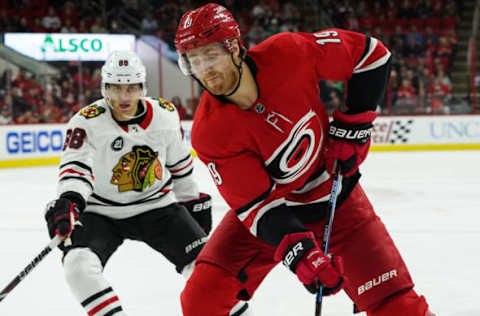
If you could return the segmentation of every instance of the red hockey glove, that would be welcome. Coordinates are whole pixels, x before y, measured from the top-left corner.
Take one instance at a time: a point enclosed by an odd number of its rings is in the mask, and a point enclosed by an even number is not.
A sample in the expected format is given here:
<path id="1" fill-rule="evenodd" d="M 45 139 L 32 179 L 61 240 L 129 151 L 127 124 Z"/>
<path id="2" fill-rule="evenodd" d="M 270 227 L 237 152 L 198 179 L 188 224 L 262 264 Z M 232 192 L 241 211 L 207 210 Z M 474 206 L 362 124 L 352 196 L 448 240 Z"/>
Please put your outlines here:
<path id="1" fill-rule="evenodd" d="M 202 228 L 205 232 L 208 235 L 211 230 L 212 226 L 212 216 L 211 212 L 212 208 L 212 203 L 211 196 L 205 193 L 200 193 L 200 197 L 197 199 L 179 203 L 184 206 L 189 212 L 192 216 Z"/>
<path id="2" fill-rule="evenodd" d="M 296 274 L 299 279 L 311 293 L 317 293 L 319 282 L 324 285 L 324 295 L 331 295 L 337 293 L 344 286 L 343 268 L 343 264 L 340 257 L 334 257 L 331 259 L 322 252 L 317 243 L 312 232 L 297 233 L 289 234 L 283 238 L 274 255 L 274 260 L 278 261 L 283 260 L 283 264 Z"/>
<path id="3" fill-rule="evenodd" d="M 75 222 L 78 218 L 80 212 L 77 206 L 77 203 L 73 202 L 68 199 L 64 198 L 60 198 L 48 203 L 46 208 L 45 219 L 46 219 L 49 232 L 51 238 L 53 238 L 56 234 L 63 238 L 68 237 L 71 233 L 73 229 Z"/>
<path id="4" fill-rule="evenodd" d="M 335 173 L 334 166 L 335 160 L 338 160 L 341 174 L 347 177 L 352 175 L 357 171 L 359 166 L 366 159 L 370 145 L 370 138 L 373 127 L 372 123 L 376 117 L 375 111 L 368 111 L 357 114 L 345 114 L 338 110 L 334 110 L 333 115 L 333 120 L 330 124 L 329 133 L 329 137 L 327 141 L 325 156 L 325 162 L 327 171 L 331 174 Z"/>

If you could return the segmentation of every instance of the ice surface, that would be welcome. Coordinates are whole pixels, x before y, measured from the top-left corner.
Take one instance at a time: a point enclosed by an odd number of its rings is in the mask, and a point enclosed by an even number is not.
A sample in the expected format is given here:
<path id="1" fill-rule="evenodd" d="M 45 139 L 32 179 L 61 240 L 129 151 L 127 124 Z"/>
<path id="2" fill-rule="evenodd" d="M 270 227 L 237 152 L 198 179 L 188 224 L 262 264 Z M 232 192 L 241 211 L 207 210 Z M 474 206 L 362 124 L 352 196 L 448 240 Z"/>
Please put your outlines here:
<path id="1" fill-rule="evenodd" d="M 439 316 L 480 316 L 479 276 L 480 262 L 480 151 L 452 151 L 448 152 L 423 152 L 371 153 L 362 167 L 363 176 L 361 181 L 379 215 L 389 229 L 407 264 L 415 282 L 417 291 L 425 295 L 433 310 Z M 49 242 L 43 218 L 43 206 L 55 196 L 56 167 L 39 167 L 33 168 L 0 170 L 0 288 L 4 287 Z M 131 316 L 159 315 L 180 316 L 179 295 L 184 283 L 183 279 L 163 257 L 141 243 L 126 241 L 109 262 L 104 272 L 122 301 L 124 309 Z M 54 250 L 31 274 L 0 303 L 0 316 L 28 316 L 32 315 L 69 316 L 86 315 L 70 293 L 63 276 L 60 251 Z M 252 303 L 256 316 L 310 316 L 314 314 L 314 297 L 305 290 L 291 273 L 279 265 L 267 278 L 259 289 Z M 215 188 L 205 167 L 197 160 L 195 174 L 203 191 L 211 192 L 214 197 L 214 222 L 217 223 L 227 208 Z M 352 304 L 345 294 L 325 298 L 323 316 L 352 315 Z"/>

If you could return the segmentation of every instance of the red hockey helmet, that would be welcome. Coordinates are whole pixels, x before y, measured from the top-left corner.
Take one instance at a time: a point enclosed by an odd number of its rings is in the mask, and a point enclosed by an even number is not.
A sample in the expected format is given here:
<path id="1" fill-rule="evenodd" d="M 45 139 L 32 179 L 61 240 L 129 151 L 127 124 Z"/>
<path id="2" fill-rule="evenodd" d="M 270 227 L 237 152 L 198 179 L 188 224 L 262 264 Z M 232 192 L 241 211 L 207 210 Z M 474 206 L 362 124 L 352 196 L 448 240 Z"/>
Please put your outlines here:
<path id="1" fill-rule="evenodd" d="M 189 50 L 216 42 L 223 43 L 224 46 L 230 53 L 232 49 L 231 40 L 235 38 L 238 40 L 241 47 L 240 36 L 240 30 L 238 24 L 231 13 L 223 6 L 213 3 L 209 3 L 192 11 L 186 12 L 181 19 L 178 26 L 175 38 L 175 45 L 177 50 L 180 55 L 184 54 Z"/>

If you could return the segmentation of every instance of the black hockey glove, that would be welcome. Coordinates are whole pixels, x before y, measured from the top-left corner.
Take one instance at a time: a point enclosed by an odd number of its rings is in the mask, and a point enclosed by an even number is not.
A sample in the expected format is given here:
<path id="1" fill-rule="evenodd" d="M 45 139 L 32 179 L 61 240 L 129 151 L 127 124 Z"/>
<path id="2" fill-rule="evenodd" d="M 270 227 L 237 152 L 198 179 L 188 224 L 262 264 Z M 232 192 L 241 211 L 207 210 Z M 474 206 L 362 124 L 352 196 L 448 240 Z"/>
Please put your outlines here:
<path id="1" fill-rule="evenodd" d="M 179 203 L 183 205 L 202 228 L 207 235 L 210 233 L 212 226 L 212 213 L 211 215 L 212 203 L 211 196 L 205 193 L 200 193 L 200 197 L 197 199 Z"/>
<path id="2" fill-rule="evenodd" d="M 68 237 L 72 232 L 75 222 L 78 218 L 79 215 L 85 206 L 84 200 L 77 192 L 67 192 L 62 194 L 60 198 L 54 200 L 47 204 L 45 216 L 50 237 L 52 238 L 57 235 L 63 238 Z"/>

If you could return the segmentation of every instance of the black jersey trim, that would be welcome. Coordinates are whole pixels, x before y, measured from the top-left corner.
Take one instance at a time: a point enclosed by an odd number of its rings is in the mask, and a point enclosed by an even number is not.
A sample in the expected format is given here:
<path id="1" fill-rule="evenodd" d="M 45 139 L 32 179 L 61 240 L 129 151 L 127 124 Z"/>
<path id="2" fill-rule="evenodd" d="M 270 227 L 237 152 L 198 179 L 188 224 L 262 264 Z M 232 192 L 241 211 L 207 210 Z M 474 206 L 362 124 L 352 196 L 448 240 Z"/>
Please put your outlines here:
<path id="1" fill-rule="evenodd" d="M 173 180 L 174 179 L 177 179 L 185 177 L 191 175 L 193 171 L 193 167 L 191 170 L 186 173 L 182 175 L 172 175 Z"/>
<path id="2" fill-rule="evenodd" d="M 365 56 L 367 55 L 370 50 L 371 37 L 370 36 L 366 36 L 366 42 L 364 51 L 360 59 L 358 60 L 362 61 Z"/>
<path id="3" fill-rule="evenodd" d="M 160 199 L 165 196 L 168 192 L 166 192 L 157 197 L 153 198 L 151 198 L 158 194 L 163 190 L 169 185 L 173 182 L 171 177 L 160 189 L 148 196 L 140 200 L 135 201 L 127 203 L 121 203 L 113 201 L 110 200 L 100 196 L 98 194 L 94 193 L 93 192 L 91 196 L 101 202 L 107 204 L 102 206 L 129 206 L 151 201 L 158 199 Z M 103 204 L 93 203 L 89 203 L 87 204 L 101 205 Z"/>
<path id="4" fill-rule="evenodd" d="M 186 157 L 171 165 L 166 164 L 165 166 L 170 169 L 173 168 L 183 162 L 189 159 L 191 156 L 189 153 Z"/>
<path id="5" fill-rule="evenodd" d="M 96 293 L 92 295 L 83 301 L 81 303 L 82 306 L 85 307 L 92 302 L 104 295 L 108 293 L 113 291 L 112 287 L 110 287 Z"/>
<path id="6" fill-rule="evenodd" d="M 60 177 L 59 182 L 62 181 L 73 179 L 82 181 L 88 184 L 92 190 L 94 189 L 93 184 L 88 180 L 83 177 L 73 176 L 65 176 L 61 178 Z"/>
<path id="7" fill-rule="evenodd" d="M 65 167 L 69 165 L 75 165 L 80 167 L 88 171 L 92 174 L 93 172 L 91 168 L 87 165 L 79 161 L 72 161 L 63 164 L 59 166 L 59 169 L 63 169 Z"/>
<path id="8" fill-rule="evenodd" d="M 122 311 L 122 307 L 121 306 L 117 306 L 117 307 L 113 309 L 104 315 L 105 316 L 111 316 L 121 311 Z"/>
<path id="9" fill-rule="evenodd" d="M 271 182 L 270 186 L 266 191 L 256 198 L 249 203 L 235 210 L 235 212 L 238 216 L 239 215 L 247 211 L 251 208 L 256 204 L 266 199 L 271 192 L 273 187 L 273 182 Z"/>

